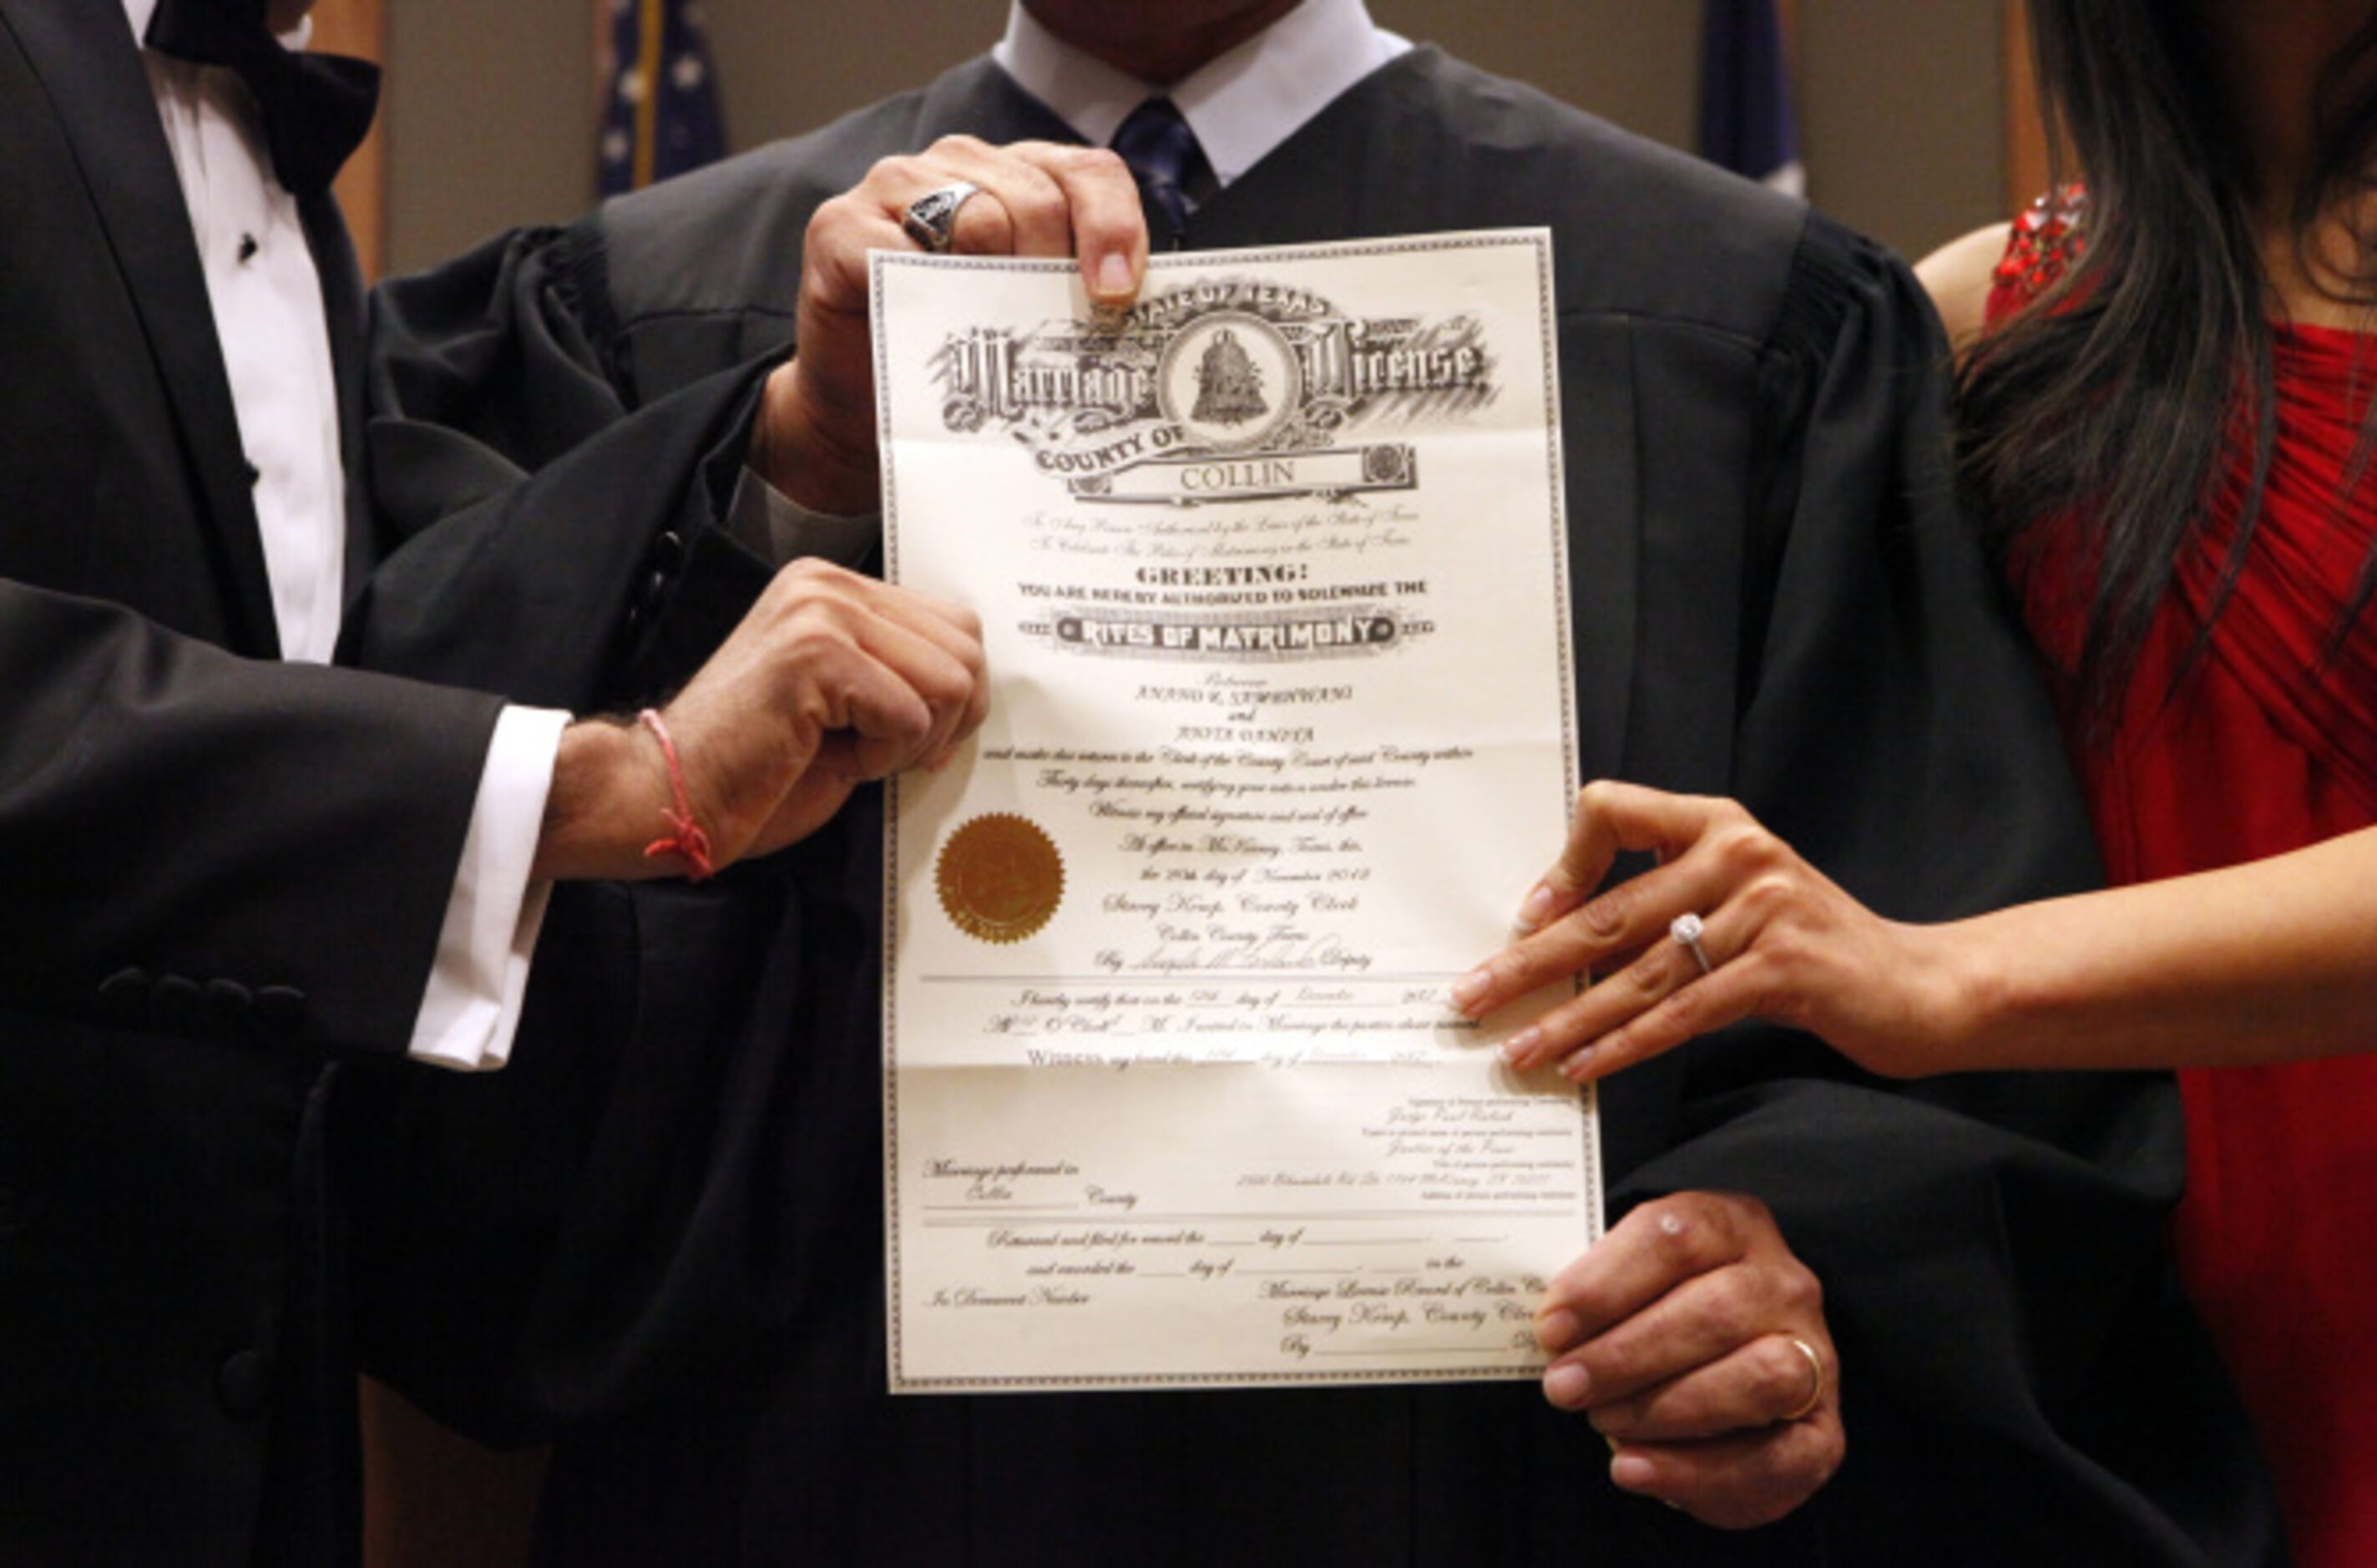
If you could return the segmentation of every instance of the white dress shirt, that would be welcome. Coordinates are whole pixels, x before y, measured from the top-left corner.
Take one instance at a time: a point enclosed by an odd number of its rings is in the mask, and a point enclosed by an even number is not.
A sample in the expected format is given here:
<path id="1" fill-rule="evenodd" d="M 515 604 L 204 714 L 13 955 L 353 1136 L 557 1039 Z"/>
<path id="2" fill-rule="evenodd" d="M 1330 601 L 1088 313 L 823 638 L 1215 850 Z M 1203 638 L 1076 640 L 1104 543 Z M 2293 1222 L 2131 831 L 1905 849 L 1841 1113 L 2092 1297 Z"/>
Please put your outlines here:
<path id="1" fill-rule="evenodd" d="M 330 347 L 320 281 L 293 197 L 275 179 L 248 91 L 233 72 L 143 51 L 143 57 L 189 212 L 253 487 L 280 642 L 286 659 L 327 664 L 338 639 L 344 590 L 345 486 Z M 565 712 L 508 707 L 497 722 L 410 1049 L 414 1058 L 466 1071 L 499 1067 L 508 1058 L 550 885 L 529 879 Z M 123 0 L 135 40 L 144 36 L 158 0 Z M 281 42 L 301 49 L 310 35 L 310 20 Z"/>
<path id="2" fill-rule="evenodd" d="M 1166 87 L 1143 82 L 1059 39 L 1018 4 L 1011 6 L 1006 34 L 993 51 L 993 58 L 1018 86 L 1052 110 L 1091 146 L 1107 146 L 1125 118 L 1148 97 L 1168 96 L 1195 134 L 1220 187 L 1225 187 L 1254 166 L 1345 90 L 1411 47 L 1408 41 L 1373 26 L 1362 0 L 1305 0 L 1268 28 Z"/>

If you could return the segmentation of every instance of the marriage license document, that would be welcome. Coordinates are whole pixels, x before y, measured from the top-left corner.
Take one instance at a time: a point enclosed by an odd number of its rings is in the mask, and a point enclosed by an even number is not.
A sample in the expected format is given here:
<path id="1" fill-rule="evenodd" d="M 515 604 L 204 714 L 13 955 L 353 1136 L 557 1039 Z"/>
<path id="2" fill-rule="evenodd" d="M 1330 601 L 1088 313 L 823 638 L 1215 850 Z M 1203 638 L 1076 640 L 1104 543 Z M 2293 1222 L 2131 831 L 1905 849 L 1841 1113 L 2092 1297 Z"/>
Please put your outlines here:
<path id="1" fill-rule="evenodd" d="M 895 1393 L 1514 1378 L 1539 1372 L 1531 1319 L 1546 1280 L 1600 1234 L 1600 1166 L 1592 1103 L 1555 1074 L 1515 1075 L 1494 1047 L 1559 995 L 1468 1023 L 1449 1004 L 1450 984 L 1509 940 L 1513 911 L 1559 851 L 1577 788 L 1548 234 L 1511 232 L 1158 257 L 1127 317 L 1094 314 L 1070 262 L 875 255 L 873 305 L 889 577 L 980 615 L 993 684 L 988 721 L 950 767 L 897 780 L 890 805 L 884 1060 L 890 1381 Z"/>

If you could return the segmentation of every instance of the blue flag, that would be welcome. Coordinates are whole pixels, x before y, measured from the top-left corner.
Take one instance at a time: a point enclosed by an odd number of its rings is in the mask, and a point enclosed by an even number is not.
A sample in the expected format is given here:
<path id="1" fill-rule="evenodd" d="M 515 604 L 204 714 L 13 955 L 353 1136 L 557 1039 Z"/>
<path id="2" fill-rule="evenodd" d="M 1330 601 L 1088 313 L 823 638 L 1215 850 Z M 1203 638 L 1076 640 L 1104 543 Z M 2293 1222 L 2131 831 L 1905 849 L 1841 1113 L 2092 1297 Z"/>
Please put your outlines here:
<path id="1" fill-rule="evenodd" d="M 702 31 L 699 6 L 689 0 L 611 0 L 611 79 L 599 150 L 599 186 L 603 196 L 617 195 L 693 169 L 724 156 L 724 140 L 712 69 Z"/>
<path id="2" fill-rule="evenodd" d="M 1803 195 L 1805 186 L 1784 40 L 1774 0 L 1705 0 L 1698 139 L 1702 157 L 1792 195 Z"/>

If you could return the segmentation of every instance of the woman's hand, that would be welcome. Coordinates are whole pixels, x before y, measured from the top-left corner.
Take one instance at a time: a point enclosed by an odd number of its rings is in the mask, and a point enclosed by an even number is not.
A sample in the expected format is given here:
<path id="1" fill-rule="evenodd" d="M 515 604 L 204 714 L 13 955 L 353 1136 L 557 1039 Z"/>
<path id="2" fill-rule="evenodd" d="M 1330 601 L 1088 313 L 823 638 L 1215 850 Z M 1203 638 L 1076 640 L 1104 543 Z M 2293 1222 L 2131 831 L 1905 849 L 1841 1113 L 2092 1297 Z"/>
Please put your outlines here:
<path id="1" fill-rule="evenodd" d="M 1757 1016 L 1814 1033 L 1873 1072 L 1907 1077 L 1953 1066 L 1968 988 L 1938 929 L 1884 921 L 1843 892 L 1736 803 L 1600 781 L 1582 792 L 1565 852 L 1520 912 L 1521 939 L 1454 987 L 1454 1003 L 1475 1018 L 1555 981 L 1583 974 L 1600 981 L 1509 1039 L 1504 1053 L 1522 1070 L 1555 1061 L 1576 1081 L 1595 1080 L 1746 1017 Z M 1620 851 L 1654 852 L 1660 866 L 1591 897 Z M 1699 917 L 1707 974 L 1691 950 L 1670 934 L 1684 915 Z"/>

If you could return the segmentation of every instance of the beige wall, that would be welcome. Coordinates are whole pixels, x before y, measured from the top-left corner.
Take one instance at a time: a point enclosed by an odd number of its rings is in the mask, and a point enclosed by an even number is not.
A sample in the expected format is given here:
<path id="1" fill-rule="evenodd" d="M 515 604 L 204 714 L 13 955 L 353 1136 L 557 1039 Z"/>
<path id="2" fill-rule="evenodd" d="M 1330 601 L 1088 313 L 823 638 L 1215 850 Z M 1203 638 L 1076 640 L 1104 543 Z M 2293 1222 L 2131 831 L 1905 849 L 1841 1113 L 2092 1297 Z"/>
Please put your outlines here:
<path id="1" fill-rule="evenodd" d="M 2002 24 L 2001 5 L 1990 0 L 1802 0 L 1801 127 L 1810 169 L 1810 196 L 1828 210 L 1914 257 L 1972 229 L 2004 218 L 2004 168 Z"/>
<path id="2" fill-rule="evenodd" d="M 398 269 L 429 264 L 509 223 L 567 220 L 590 203 L 593 163 L 592 37 L 587 0 L 395 0 L 390 6 L 390 259 Z M 1802 135 L 1818 204 L 1912 255 L 2001 214 L 2000 0 L 1802 0 Z M 929 75 L 986 46 L 1003 24 L 1005 0 L 705 0 L 730 133 L 738 148 L 803 130 Z M 1380 24 L 1534 84 L 1647 135 L 1681 146 L 1692 136 L 1698 0 L 1369 0 Z"/>
<path id="3" fill-rule="evenodd" d="M 388 0 L 388 59 L 384 114 L 388 139 L 388 250 L 390 270 L 406 270 L 450 257 L 484 235 L 511 224 L 567 220 L 589 205 L 594 163 L 592 31 L 589 0 Z"/>

